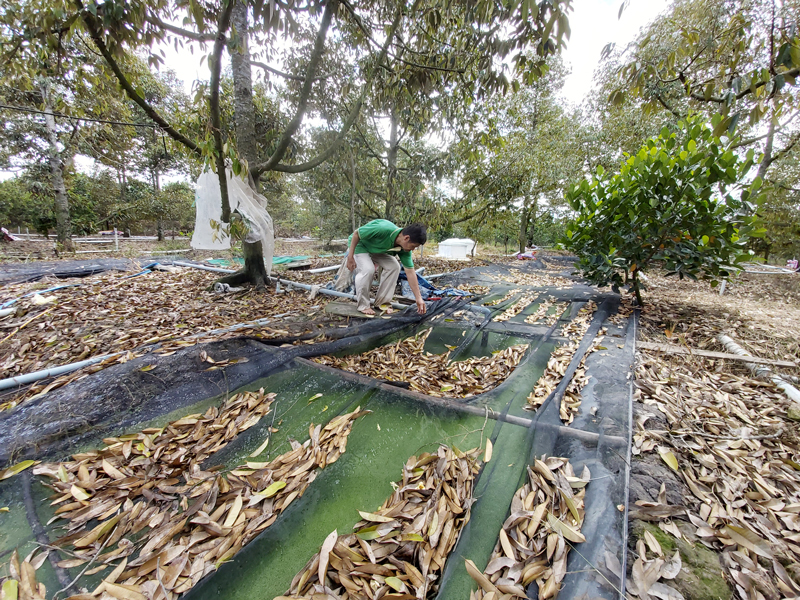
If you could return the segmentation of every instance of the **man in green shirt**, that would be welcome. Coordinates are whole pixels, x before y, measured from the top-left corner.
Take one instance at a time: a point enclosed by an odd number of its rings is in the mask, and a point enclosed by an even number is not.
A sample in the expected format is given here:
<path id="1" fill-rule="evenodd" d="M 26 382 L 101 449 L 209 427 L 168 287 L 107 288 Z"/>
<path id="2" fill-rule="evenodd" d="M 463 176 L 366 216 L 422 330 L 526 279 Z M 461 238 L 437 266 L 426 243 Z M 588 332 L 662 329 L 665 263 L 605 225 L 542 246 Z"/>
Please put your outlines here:
<path id="1" fill-rule="evenodd" d="M 375 311 L 370 306 L 369 296 L 370 286 L 374 276 L 376 264 L 383 269 L 374 305 L 378 307 L 391 302 L 400 270 L 397 257 L 403 266 L 416 301 L 418 314 L 426 314 L 426 305 L 421 296 L 412 258 L 412 251 L 427 241 L 426 229 L 424 225 L 414 224 L 401 228 L 388 220 L 378 219 L 370 222 L 357 229 L 350 237 L 346 263 L 346 268 L 355 273 L 355 290 L 358 304 L 357 309 L 367 315 L 374 315 Z"/>

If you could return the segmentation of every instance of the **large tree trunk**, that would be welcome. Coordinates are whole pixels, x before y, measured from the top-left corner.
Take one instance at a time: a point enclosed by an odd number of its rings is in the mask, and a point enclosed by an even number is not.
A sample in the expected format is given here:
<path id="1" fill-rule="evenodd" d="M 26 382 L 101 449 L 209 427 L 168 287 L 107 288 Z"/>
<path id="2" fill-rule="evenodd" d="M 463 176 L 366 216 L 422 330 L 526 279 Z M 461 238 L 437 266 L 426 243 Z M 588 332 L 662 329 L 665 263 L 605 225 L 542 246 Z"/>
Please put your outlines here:
<path id="1" fill-rule="evenodd" d="M 351 163 L 351 180 L 350 203 L 350 212 L 351 230 L 355 231 L 356 227 L 355 212 L 355 191 L 356 169 L 355 158 L 353 155 L 352 150 L 350 155 Z"/>
<path id="2" fill-rule="evenodd" d="M 395 196 L 394 181 L 397 173 L 398 133 L 398 122 L 394 107 L 393 105 L 390 111 L 391 124 L 389 146 L 387 156 L 387 190 L 385 212 L 385 219 L 392 221 L 394 210 Z"/>
<path id="3" fill-rule="evenodd" d="M 253 235 L 248 242 L 247 238 L 243 244 L 243 252 L 245 263 L 244 268 L 230 275 L 222 277 L 217 281 L 233 286 L 237 286 L 245 283 L 249 283 L 259 287 L 266 287 L 269 283 L 269 277 L 266 271 L 263 257 L 264 255 L 262 241 Z"/>
<path id="4" fill-rule="evenodd" d="M 246 3 L 242 1 L 237 1 L 233 9 L 232 22 L 239 42 L 238 46 L 229 48 L 231 59 L 234 87 L 235 129 L 239 154 L 251 165 L 255 165 L 257 161 L 256 126 L 255 109 L 252 94 L 252 74 L 250 62 L 249 43 L 248 8 Z M 258 183 L 254 180 L 251 185 Z M 257 185 L 253 188 L 257 191 Z"/>
<path id="5" fill-rule="evenodd" d="M 236 1 L 231 17 L 239 44 L 235 47 L 229 47 L 234 85 L 234 121 L 239 155 L 247 161 L 249 168 L 257 164 L 256 119 L 252 88 L 252 74 L 250 62 L 248 14 L 247 4 L 242 1 Z M 234 285 L 249 283 L 259 287 L 266 286 L 269 280 L 264 261 L 264 251 L 261 239 L 249 234 L 242 242 L 245 265 L 243 269 L 232 275 L 221 278 L 219 282 Z M 254 191 L 258 192 L 258 181 L 249 174 L 248 183 Z"/>
<path id="6" fill-rule="evenodd" d="M 58 138 L 55 120 L 53 113 L 54 109 L 50 89 L 48 88 L 49 82 L 42 84 L 41 90 L 45 103 L 45 119 L 48 136 L 48 157 L 50 170 L 55 196 L 55 207 L 57 230 L 57 241 L 65 251 L 73 251 L 73 245 L 71 239 L 71 224 L 68 198 L 63 175 L 64 162 L 58 147 Z"/>

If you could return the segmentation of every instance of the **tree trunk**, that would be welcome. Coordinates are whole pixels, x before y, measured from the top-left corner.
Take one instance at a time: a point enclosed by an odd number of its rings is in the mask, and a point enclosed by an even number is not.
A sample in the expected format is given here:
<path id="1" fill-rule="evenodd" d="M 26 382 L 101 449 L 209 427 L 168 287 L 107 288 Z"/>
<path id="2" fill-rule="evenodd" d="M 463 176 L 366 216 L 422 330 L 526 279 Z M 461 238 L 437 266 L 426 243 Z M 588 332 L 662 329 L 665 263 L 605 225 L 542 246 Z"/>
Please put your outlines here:
<path id="1" fill-rule="evenodd" d="M 392 221 L 394 210 L 395 193 L 394 186 L 394 182 L 397 170 L 398 134 L 398 122 L 394 107 L 392 107 L 390 111 L 391 124 L 389 146 L 387 156 L 387 189 L 385 213 L 385 219 Z"/>
<path id="2" fill-rule="evenodd" d="M 157 220 L 157 237 L 158 241 L 163 242 L 164 240 L 163 219 L 159 216 Z"/>
<path id="3" fill-rule="evenodd" d="M 538 218 L 537 214 L 538 210 L 538 197 L 536 197 L 533 202 L 530 210 L 528 216 L 528 225 L 526 231 L 526 244 L 530 246 L 534 245 L 533 239 L 533 235 L 535 231 L 536 225 Z"/>
<path id="4" fill-rule="evenodd" d="M 248 8 L 246 3 L 238 0 L 233 8 L 232 21 L 238 43 L 235 47 L 229 47 L 233 77 L 234 89 L 235 130 L 237 141 L 237 149 L 241 157 L 245 159 L 249 165 L 257 164 L 256 120 L 252 89 L 252 74 L 250 62 L 249 43 Z M 251 187 L 258 192 L 256 179 L 251 182 Z"/>
<path id="5" fill-rule="evenodd" d="M 248 185 L 258 194 L 258 178 L 254 178 L 250 172 L 249 168 L 257 164 L 258 154 L 256 139 L 256 119 L 252 88 L 252 74 L 250 62 L 249 43 L 248 8 L 245 2 L 237 0 L 231 16 L 238 44 L 234 47 L 229 47 L 234 85 L 234 119 L 238 153 L 248 163 Z M 264 260 L 264 248 L 261 240 L 249 233 L 242 243 L 242 250 L 245 263 L 243 269 L 229 276 L 223 277 L 218 281 L 232 285 L 250 283 L 258 287 L 266 287 L 269 282 Z"/>
<path id="6" fill-rule="evenodd" d="M 55 119 L 53 115 L 53 103 L 47 81 L 40 88 L 45 101 L 45 119 L 48 136 L 48 157 L 50 170 L 55 196 L 55 210 L 56 216 L 57 242 L 66 251 L 74 250 L 71 238 L 71 223 L 69 209 L 69 203 L 63 175 L 63 169 L 64 163 L 58 147 L 58 139 Z"/>
<path id="7" fill-rule="evenodd" d="M 351 166 L 352 170 L 351 181 L 350 206 L 350 212 L 351 230 L 355 231 L 356 227 L 355 216 L 355 184 L 356 172 L 355 159 L 351 151 L 350 159 L 351 157 Z"/>
<path id="8" fill-rule="evenodd" d="M 530 207 L 526 198 L 523 203 L 520 219 L 520 227 L 518 239 L 519 247 L 519 252 L 521 253 L 525 252 L 527 241 L 527 232 L 530 215 Z"/>
<path id="9" fill-rule="evenodd" d="M 222 277 L 217 281 L 233 286 L 237 286 L 246 283 L 250 283 L 258 287 L 265 287 L 269 284 L 269 280 L 264 263 L 263 254 L 263 247 L 261 239 L 254 237 L 244 240 L 243 247 L 243 254 L 245 262 L 244 268 L 230 275 Z"/>
<path id="10" fill-rule="evenodd" d="M 758 169 L 757 176 L 764 180 L 768 169 L 773 160 L 772 158 L 773 150 L 775 127 L 774 119 L 771 118 L 769 122 L 768 130 L 763 157 Z"/>

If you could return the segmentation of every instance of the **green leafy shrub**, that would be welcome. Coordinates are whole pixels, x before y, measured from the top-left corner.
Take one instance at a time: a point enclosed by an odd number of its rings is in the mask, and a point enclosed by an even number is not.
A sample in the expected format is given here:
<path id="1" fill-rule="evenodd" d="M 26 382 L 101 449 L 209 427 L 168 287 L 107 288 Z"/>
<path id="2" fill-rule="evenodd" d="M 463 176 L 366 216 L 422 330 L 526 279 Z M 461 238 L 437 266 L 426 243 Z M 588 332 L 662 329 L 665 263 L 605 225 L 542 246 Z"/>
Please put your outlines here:
<path id="1" fill-rule="evenodd" d="M 761 184 L 760 177 L 748 185 L 741 183 L 754 163 L 753 150 L 743 158 L 734 152 L 732 139 L 723 143 L 699 117 L 693 116 L 678 124 L 680 133 L 672 133 L 665 127 L 657 138 L 651 138 L 636 155 L 626 156 L 618 173 L 606 178 L 600 166 L 595 178 L 581 182 L 568 193 L 567 199 L 578 215 L 570 224 L 562 243 L 579 257 L 577 266 L 588 280 L 597 285 L 611 285 L 615 288 L 630 282 L 641 306 L 639 273 L 659 264 L 669 273 L 683 277 L 711 279 L 714 286 L 719 278 L 727 278 L 738 263 L 748 256 L 745 250 L 747 236 L 763 236 L 763 231 L 756 228 L 754 197 Z"/>

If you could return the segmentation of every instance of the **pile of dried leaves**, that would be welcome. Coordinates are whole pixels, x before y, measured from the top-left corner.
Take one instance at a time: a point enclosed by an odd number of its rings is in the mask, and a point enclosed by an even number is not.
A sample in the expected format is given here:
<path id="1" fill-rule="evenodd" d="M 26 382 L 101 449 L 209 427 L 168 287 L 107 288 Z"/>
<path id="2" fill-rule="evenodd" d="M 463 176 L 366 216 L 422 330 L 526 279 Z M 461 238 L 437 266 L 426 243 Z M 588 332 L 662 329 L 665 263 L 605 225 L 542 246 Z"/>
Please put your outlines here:
<path id="1" fill-rule="evenodd" d="M 636 550 L 637 557 L 631 568 L 631 577 L 626 584 L 626 591 L 630 596 L 646 600 L 652 596 L 667 600 L 681 600 L 683 597 L 678 590 L 668 584 L 661 582 L 675 579 L 680 574 L 682 567 L 682 561 L 679 550 L 676 550 L 672 557 L 666 557 L 660 543 L 653 534 L 645 530 L 643 538 L 637 539 Z M 663 482 L 656 502 L 637 501 L 640 510 L 650 510 L 650 514 L 675 514 L 674 507 L 668 506 L 665 485 Z M 680 531 L 674 523 L 668 522 L 663 522 L 658 525 L 664 530 L 674 535 L 681 536 Z M 648 551 L 653 556 L 648 559 Z M 609 563 L 608 554 L 605 561 Z"/>
<path id="2" fill-rule="evenodd" d="M 503 275 L 498 277 L 499 280 L 518 285 L 523 285 L 539 287 L 548 287 L 552 286 L 561 287 L 572 287 L 574 282 L 566 278 L 541 273 L 526 273 L 512 268 L 509 275 Z"/>
<path id="3" fill-rule="evenodd" d="M 48 557 L 50 550 L 41 550 L 37 548 L 21 562 L 16 550 L 13 551 L 8 567 L 8 576 L 0 578 L 0 599 L 5 600 L 46 600 L 48 595 L 44 584 L 36 581 L 36 571 Z"/>
<path id="4" fill-rule="evenodd" d="M 535 301 L 539 294 L 537 293 L 527 293 L 524 294 L 508 308 L 494 318 L 493 321 L 506 321 L 516 316 L 526 308 L 533 302 Z"/>
<path id="5" fill-rule="evenodd" d="M 636 374 L 637 400 L 657 408 L 666 418 L 669 429 L 646 429 L 647 417 L 637 420 L 638 430 L 634 437 L 634 455 L 657 450 L 665 463 L 679 475 L 692 494 L 684 499 L 685 515 L 703 544 L 718 551 L 735 590 L 741 599 L 792 597 L 800 595 L 800 494 L 800 440 L 796 425 L 786 417 L 792 403 L 772 385 L 710 368 L 711 362 L 696 357 L 676 356 L 662 358 L 640 352 Z M 681 536 L 680 530 L 668 521 L 669 512 L 660 518 L 659 526 L 677 537 Z"/>
<path id="6" fill-rule="evenodd" d="M 66 520 L 67 533 L 53 544 L 70 549 L 71 558 L 58 563 L 63 568 L 98 565 L 85 573 L 95 573 L 115 565 L 93 594 L 102 597 L 171 599 L 195 586 L 200 579 L 233 556 L 258 533 L 271 525 L 282 511 L 303 494 L 320 469 L 336 461 L 343 452 L 354 420 L 365 413 L 357 411 L 337 417 L 324 427 L 310 425 L 310 439 L 303 444 L 292 442 L 292 450 L 268 462 L 249 462 L 223 475 L 215 469 L 203 470 L 200 464 L 268 412 L 274 396 L 260 391 L 234 395 L 219 409 L 212 407 L 203 415 L 190 415 L 159 429 L 146 429 L 140 433 L 105 439 L 105 448 L 75 455 L 70 462 L 41 464 L 33 472 L 52 478 L 50 485 L 56 492 L 57 516 Z M 258 456 L 266 447 L 266 441 L 251 457 Z"/>
<path id="7" fill-rule="evenodd" d="M 549 359 L 545 370 L 527 399 L 528 409 L 533 410 L 538 409 L 561 382 L 579 346 L 584 335 L 589 328 L 596 306 L 593 302 L 589 302 L 579 312 L 574 319 L 564 326 L 562 330 L 572 340 L 566 345 L 556 348 Z M 602 337 L 598 336 L 584 355 L 579 366 L 562 396 L 560 408 L 560 417 L 562 421 L 568 424 L 572 422 L 579 409 L 581 402 L 581 391 L 589 381 L 585 374 L 585 361 L 589 354 L 599 349 Z"/>
<path id="8" fill-rule="evenodd" d="M 457 289 L 464 291 L 476 296 L 481 296 L 487 294 L 491 288 L 486 286 L 479 285 L 473 284 L 462 284 L 457 286 Z"/>
<path id="9" fill-rule="evenodd" d="M 218 294 L 205 290 L 215 279 L 214 273 L 182 268 L 179 272 L 155 272 L 134 277 L 114 273 L 88 277 L 82 280 L 82 285 L 22 299 L 15 304 L 18 312 L 0 319 L 0 350 L 0 378 L 10 377 L 117 352 L 123 352 L 80 373 L 72 373 L 52 382 L 38 384 L 21 393 L 0 400 L 0 410 L 9 409 L 23 400 L 74 380 L 87 372 L 94 372 L 144 353 L 144 346 L 160 343 L 164 353 L 182 346 L 242 335 L 243 331 L 210 334 L 200 339 L 175 342 L 193 335 L 275 315 L 307 315 L 321 309 L 327 301 L 324 297 L 310 300 L 300 293 L 276 294 L 250 289 L 234 294 Z M 4 299 L 10 299 L 63 283 L 48 281 L 2 287 Z M 246 331 L 250 334 L 268 338 L 279 336 L 270 325 L 260 325 Z"/>
<path id="10" fill-rule="evenodd" d="M 495 306 L 504 303 L 520 291 L 519 289 L 512 289 L 506 293 L 503 297 L 484 303 L 484 306 Z"/>
<path id="11" fill-rule="evenodd" d="M 797 279 L 795 286 L 800 291 L 800 275 L 776 276 L 760 276 L 760 289 L 751 282 L 752 289 L 746 294 L 735 296 L 728 292 L 739 285 L 733 282 L 721 297 L 717 289 L 710 288 L 708 282 L 692 282 L 654 274 L 649 277 L 640 319 L 643 336 L 649 341 L 676 344 L 685 344 L 691 347 L 726 352 L 725 348 L 717 342 L 716 337 L 720 332 L 730 335 L 749 352 L 756 356 L 797 362 L 800 357 L 800 303 L 786 303 L 787 299 L 800 297 L 800 293 L 786 291 L 780 299 L 774 299 L 775 288 L 782 279 Z M 738 363 L 738 372 L 747 373 L 747 369 Z"/>
<path id="12" fill-rule="evenodd" d="M 354 527 L 355 533 L 341 536 L 335 531 L 328 536 L 319 552 L 293 580 L 289 591 L 274 600 L 331 598 L 347 599 L 380 598 L 399 600 L 424 599 L 435 593 L 439 576 L 464 524 L 468 521 L 475 476 L 479 470 L 478 458 L 480 449 L 464 452 L 442 445 L 436 454 L 423 454 L 411 457 L 403 467 L 402 480 L 394 485 L 396 491 L 373 513 L 359 511 L 362 518 Z"/>
<path id="13" fill-rule="evenodd" d="M 535 324 L 542 320 L 544 325 L 551 326 L 558 320 L 565 309 L 568 303 L 558 303 L 551 300 L 544 300 L 539 306 L 535 312 L 527 316 L 524 323 L 531 324 Z M 551 314 L 548 315 L 548 311 L 555 306 L 555 311 Z"/>
<path id="14" fill-rule="evenodd" d="M 515 493 L 511 506 L 511 513 L 504 523 L 492 556 L 484 572 L 480 572 L 472 561 L 466 560 L 467 570 L 479 585 L 478 591 L 471 593 L 470 600 L 495 600 L 527 597 L 525 589 L 533 580 L 538 584 L 538 597 L 544 599 L 556 597 L 566 573 L 567 556 L 572 544 L 586 541 L 580 531 L 585 516 L 584 503 L 585 489 L 591 478 L 590 470 L 585 465 L 580 478 L 576 476 L 567 458 L 543 457 L 528 469 L 529 482 Z"/>
<path id="15" fill-rule="evenodd" d="M 399 382 L 409 382 L 412 389 L 431 396 L 464 398 L 484 393 L 500 385 L 514 370 L 521 361 L 527 349 L 527 344 L 516 345 L 494 353 L 489 357 L 478 357 L 460 361 L 449 362 L 450 351 L 436 356 L 424 351 L 426 339 L 432 330 L 428 329 L 414 337 L 401 340 L 392 345 L 376 348 L 363 354 L 342 357 L 322 356 L 314 358 L 316 362 L 344 370 L 380 379 Z"/>

